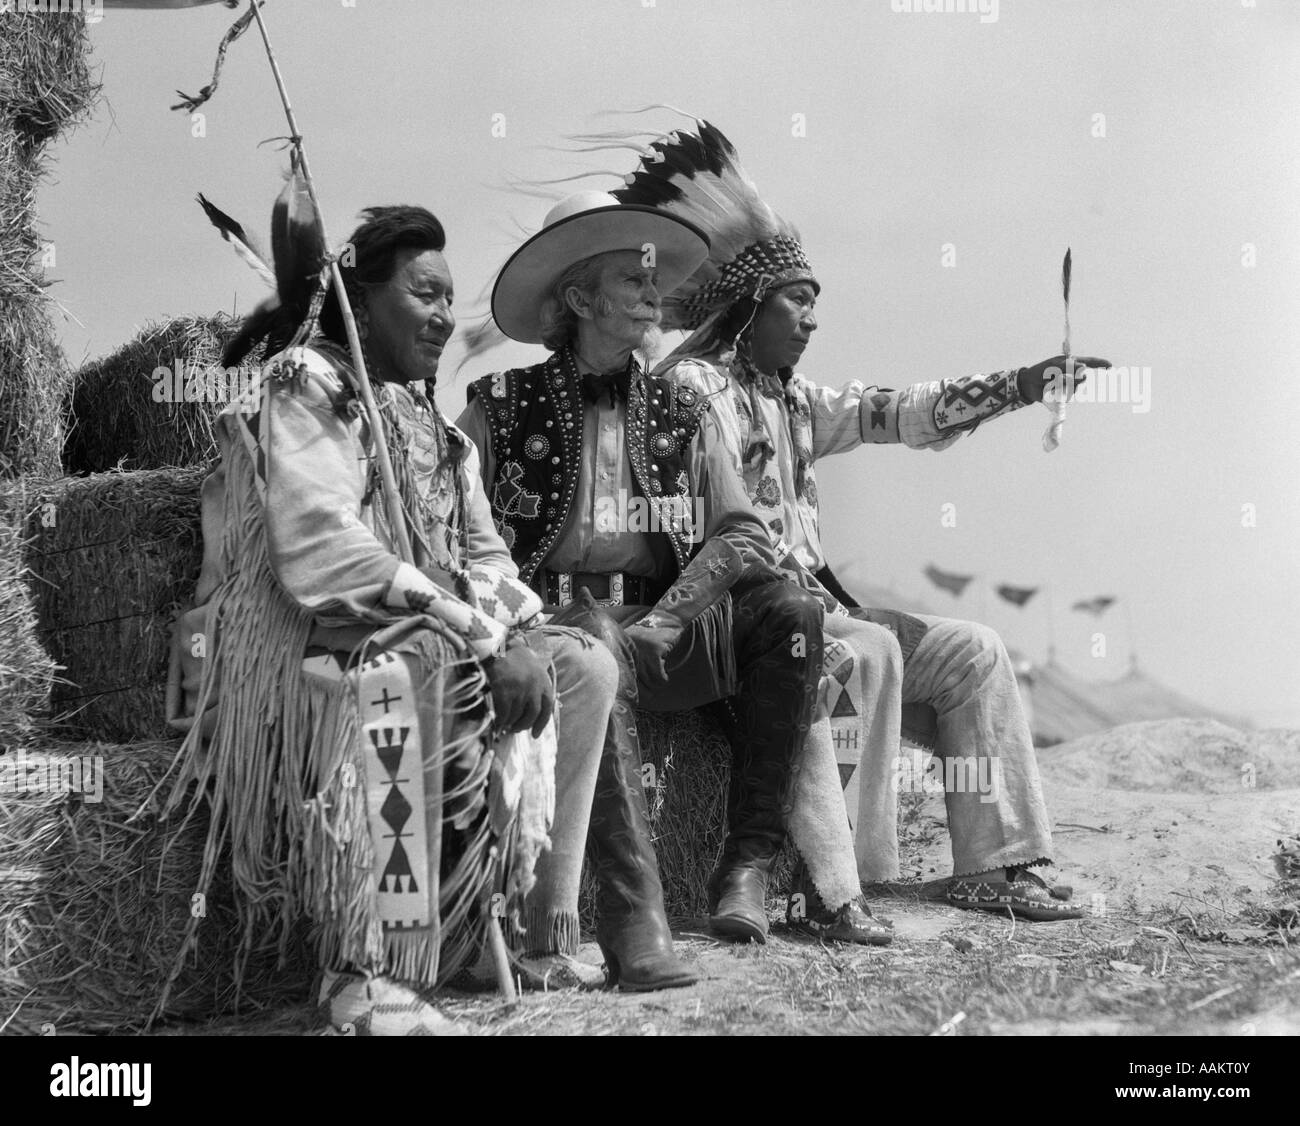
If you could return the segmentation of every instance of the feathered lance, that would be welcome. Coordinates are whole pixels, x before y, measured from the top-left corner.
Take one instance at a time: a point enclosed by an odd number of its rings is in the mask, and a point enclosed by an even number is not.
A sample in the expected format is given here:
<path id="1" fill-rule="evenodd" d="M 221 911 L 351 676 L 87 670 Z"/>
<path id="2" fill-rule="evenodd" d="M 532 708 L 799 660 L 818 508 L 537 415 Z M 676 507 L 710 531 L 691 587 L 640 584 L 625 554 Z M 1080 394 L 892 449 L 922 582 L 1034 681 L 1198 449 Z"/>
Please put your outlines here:
<path id="1" fill-rule="evenodd" d="M 1064 334 L 1061 353 L 1066 357 L 1066 365 L 1069 369 L 1070 345 L 1070 332 L 1069 305 L 1072 263 L 1071 249 L 1067 247 L 1062 267 L 1062 285 L 1064 305 Z M 1053 420 L 1043 438 L 1043 445 L 1046 452 L 1052 452 L 1058 447 L 1066 413 L 1066 401 L 1064 388 L 1061 388 L 1052 408 Z"/>
<path id="2" fill-rule="evenodd" d="M 381 419 L 371 386 L 354 315 L 336 255 L 328 254 L 329 271 L 343 319 L 354 367 L 356 388 L 369 420 L 389 521 L 395 536 L 398 556 L 405 562 L 414 564 L 414 556 Z M 250 0 L 250 12 L 258 27 L 288 123 L 296 164 L 308 192 L 322 247 L 329 247 L 321 209 L 296 120 L 260 9 L 264 0 Z M 516 997 L 499 920 L 495 913 L 489 912 L 488 935 L 500 990 L 507 1002 L 514 1002 Z M 435 870 L 441 865 L 439 842 L 435 842 L 433 862 Z M 201 95 L 200 103 L 215 90 L 217 74 L 214 81 Z M 431 800 L 441 800 L 441 792 L 428 795 Z M 247 15 L 238 22 L 247 27 Z M 222 40 L 222 55 L 229 40 Z"/>
<path id="3" fill-rule="evenodd" d="M 399 558 L 408 563 L 414 564 L 414 555 L 378 408 L 373 393 L 355 320 L 337 258 L 332 253 L 329 257 L 329 271 L 343 319 L 355 370 L 357 389 L 367 414 L 376 453 L 389 521 L 396 539 Z M 299 168 L 311 200 L 322 246 L 329 246 L 322 212 L 295 117 L 257 0 L 250 0 L 250 9 L 257 24 L 284 109 Z"/>

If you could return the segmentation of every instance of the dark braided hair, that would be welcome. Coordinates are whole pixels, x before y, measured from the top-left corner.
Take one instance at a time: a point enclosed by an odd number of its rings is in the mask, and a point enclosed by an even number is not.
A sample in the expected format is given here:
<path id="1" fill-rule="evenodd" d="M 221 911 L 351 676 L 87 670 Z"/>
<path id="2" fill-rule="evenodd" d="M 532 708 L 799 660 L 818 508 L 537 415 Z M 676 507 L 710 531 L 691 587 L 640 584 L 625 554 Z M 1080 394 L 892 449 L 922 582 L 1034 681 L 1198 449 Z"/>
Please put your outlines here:
<path id="1" fill-rule="evenodd" d="M 396 269 L 398 252 L 407 249 L 443 251 L 446 233 L 438 219 L 425 208 L 408 205 L 370 207 L 361 212 L 364 222 L 354 231 L 340 258 L 340 270 L 353 306 L 363 300 L 365 284 L 381 284 L 391 279 Z M 257 310 L 248 316 L 223 351 L 222 365 L 236 366 L 263 341 L 262 360 L 267 360 L 287 346 L 308 315 L 316 279 L 324 262 L 312 255 L 304 255 L 305 277 L 288 279 L 294 291 L 288 295 L 281 293 L 281 304 Z M 337 298 L 331 285 L 324 298 L 320 316 L 320 334 L 346 352 L 349 344 Z"/>
<path id="2" fill-rule="evenodd" d="M 398 254 L 404 250 L 443 252 L 446 242 L 444 228 L 438 219 L 425 208 L 411 205 L 373 206 L 361 212 L 364 221 L 351 235 L 348 246 L 340 256 L 340 268 L 350 301 L 355 305 L 363 300 L 364 286 L 388 282 L 396 271 Z M 331 288 L 324 300 L 320 316 L 320 331 L 327 339 L 346 350 L 349 344 L 336 292 Z"/>

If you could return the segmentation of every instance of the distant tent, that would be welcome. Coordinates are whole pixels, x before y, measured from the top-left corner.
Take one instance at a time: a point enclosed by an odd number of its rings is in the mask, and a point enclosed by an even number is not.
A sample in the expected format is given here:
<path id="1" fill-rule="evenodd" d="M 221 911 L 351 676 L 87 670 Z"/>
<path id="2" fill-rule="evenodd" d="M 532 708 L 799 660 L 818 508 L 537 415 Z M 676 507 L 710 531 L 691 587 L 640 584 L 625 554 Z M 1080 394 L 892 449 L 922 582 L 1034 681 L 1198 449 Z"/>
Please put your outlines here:
<path id="1" fill-rule="evenodd" d="M 1106 682 L 1088 682 L 1076 677 L 1057 664 L 1035 665 L 1033 676 L 1033 734 L 1036 745 L 1048 746 L 1136 721 L 1173 718 L 1208 718 L 1242 729 L 1250 729 L 1253 725 L 1243 718 L 1219 712 L 1160 683 L 1141 670 L 1133 670 L 1117 680 Z"/>
<path id="2" fill-rule="evenodd" d="M 1248 731 L 1254 726 L 1248 719 L 1219 712 L 1158 682 L 1144 672 L 1136 669 L 1116 680 L 1104 682 L 1085 681 L 1055 663 L 1032 663 L 1014 650 L 1009 650 L 1025 695 L 1035 745 L 1049 746 L 1127 723 L 1143 720 L 1178 718 L 1208 718 Z M 841 563 L 833 569 L 862 606 L 892 608 L 916 614 L 936 614 L 936 607 L 921 598 L 904 596 L 885 586 L 857 577 L 868 570 L 862 563 Z M 1089 600 L 1104 602 L 1103 610 L 1116 600 L 1112 597 Z"/>

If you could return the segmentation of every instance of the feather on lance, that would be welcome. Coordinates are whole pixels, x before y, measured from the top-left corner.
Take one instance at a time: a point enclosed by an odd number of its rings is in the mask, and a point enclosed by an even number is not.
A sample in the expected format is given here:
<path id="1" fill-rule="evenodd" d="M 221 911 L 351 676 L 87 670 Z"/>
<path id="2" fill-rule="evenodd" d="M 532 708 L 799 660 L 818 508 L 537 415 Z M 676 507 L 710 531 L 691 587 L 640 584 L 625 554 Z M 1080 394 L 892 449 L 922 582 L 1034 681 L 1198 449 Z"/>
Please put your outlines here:
<path id="1" fill-rule="evenodd" d="M 1053 419 L 1043 437 L 1043 447 L 1046 452 L 1051 452 L 1058 448 L 1065 419 L 1066 401 L 1063 390 L 1057 393 L 1061 395 L 1052 406 Z M 1062 345 L 1062 355 L 1070 356 L 1070 330 L 1069 307 L 1072 265 L 1072 257 L 1071 248 L 1067 247 L 1062 266 L 1062 285 L 1064 305 L 1064 335 Z"/>
<path id="2" fill-rule="evenodd" d="M 309 194 L 295 152 L 285 184 L 273 206 L 271 220 L 272 253 L 269 261 L 239 222 L 199 194 L 198 200 L 208 218 L 239 256 L 274 291 L 248 316 L 237 335 L 228 344 L 222 361 L 230 364 L 240 361 L 255 341 L 265 336 L 267 341 L 262 359 L 268 359 L 287 345 L 294 331 L 308 318 L 327 258 L 316 211 Z"/>

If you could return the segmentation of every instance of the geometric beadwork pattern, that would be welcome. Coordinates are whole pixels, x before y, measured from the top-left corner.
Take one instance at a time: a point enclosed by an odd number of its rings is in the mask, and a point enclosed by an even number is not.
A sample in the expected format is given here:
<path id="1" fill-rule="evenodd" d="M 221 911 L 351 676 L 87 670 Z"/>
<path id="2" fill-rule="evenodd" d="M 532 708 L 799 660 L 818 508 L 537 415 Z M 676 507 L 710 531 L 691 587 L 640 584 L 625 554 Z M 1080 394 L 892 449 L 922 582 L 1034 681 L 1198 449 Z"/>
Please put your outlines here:
<path id="1" fill-rule="evenodd" d="M 856 827 L 858 812 L 858 784 L 856 778 L 863 749 L 862 727 L 864 722 L 861 678 L 858 674 L 858 661 L 850 645 L 843 640 L 826 637 L 824 643 L 823 680 L 815 723 L 828 723 L 850 823 Z"/>
<path id="2" fill-rule="evenodd" d="M 424 775 L 418 714 L 408 660 L 385 651 L 355 670 L 359 682 L 362 749 L 379 918 L 387 928 L 428 927 L 434 906 L 430 900 Z"/>
<path id="3" fill-rule="evenodd" d="M 941 381 L 941 395 L 934 401 L 933 417 L 936 428 L 944 432 L 970 429 L 1009 408 L 1021 405 L 1014 372 L 1000 372 L 985 376 L 971 376 Z"/>

